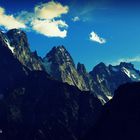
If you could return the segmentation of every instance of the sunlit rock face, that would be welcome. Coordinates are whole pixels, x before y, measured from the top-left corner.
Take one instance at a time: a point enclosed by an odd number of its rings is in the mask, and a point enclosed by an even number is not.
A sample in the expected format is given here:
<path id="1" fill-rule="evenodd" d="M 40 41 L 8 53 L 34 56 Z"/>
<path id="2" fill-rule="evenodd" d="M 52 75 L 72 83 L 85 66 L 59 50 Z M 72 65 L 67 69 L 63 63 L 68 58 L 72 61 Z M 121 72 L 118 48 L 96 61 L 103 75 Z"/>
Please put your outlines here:
<path id="1" fill-rule="evenodd" d="M 79 89 L 84 90 L 88 90 L 88 89 L 83 78 L 79 74 L 76 69 L 74 62 L 72 58 L 68 52 L 63 46 L 58 46 L 60 47 L 55 47 L 44 57 L 43 62 L 44 60 L 44 65 L 46 69 L 46 70 L 51 76 L 60 81 L 65 82 L 71 85 L 77 86 Z"/>
<path id="2" fill-rule="evenodd" d="M 94 91 L 93 86 L 94 82 L 92 78 L 87 71 L 85 65 L 80 63 L 78 63 L 77 66 L 77 71 L 78 73 L 83 79 L 88 90 L 89 89 L 90 91 Z"/>
<path id="3" fill-rule="evenodd" d="M 33 52 L 33 54 L 30 50 L 27 37 L 25 33 L 22 31 L 18 29 L 11 29 L 13 30 L 9 30 L 6 34 L 7 38 L 8 36 L 9 44 L 12 46 L 13 50 L 14 51 L 12 51 L 14 55 L 20 62 L 31 70 L 43 70 L 43 66 L 41 60 L 40 56 L 39 58 L 36 52 Z"/>

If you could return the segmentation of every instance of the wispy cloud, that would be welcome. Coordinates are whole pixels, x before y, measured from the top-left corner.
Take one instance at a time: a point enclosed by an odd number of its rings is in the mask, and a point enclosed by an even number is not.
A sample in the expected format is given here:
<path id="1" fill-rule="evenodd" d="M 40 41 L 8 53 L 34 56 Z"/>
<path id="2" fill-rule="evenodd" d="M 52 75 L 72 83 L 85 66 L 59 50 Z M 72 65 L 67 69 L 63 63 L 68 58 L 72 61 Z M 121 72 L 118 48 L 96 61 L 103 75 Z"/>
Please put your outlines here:
<path id="1" fill-rule="evenodd" d="M 106 43 L 106 39 L 103 38 L 98 36 L 97 33 L 96 33 L 93 31 L 92 31 L 89 36 L 89 37 L 91 41 L 96 42 L 100 44 L 102 44 Z"/>
<path id="2" fill-rule="evenodd" d="M 80 21 L 80 18 L 77 16 L 76 16 L 72 18 L 72 21 L 75 22 Z"/>
<path id="3" fill-rule="evenodd" d="M 92 3 L 88 4 L 87 3 L 78 9 L 78 13 L 77 13 L 79 17 L 81 17 L 81 21 L 85 22 L 90 21 L 93 19 L 93 10 L 96 8 L 91 4 Z M 77 8 L 76 11 L 77 12 Z"/>
<path id="4" fill-rule="evenodd" d="M 18 16 L 14 17 L 13 15 L 5 15 L 5 10 L 2 8 L 0 8 L 0 25 L 4 26 L 6 29 L 19 28 L 24 28 L 28 27 L 28 28 L 48 37 L 58 37 L 63 38 L 67 36 L 67 27 L 68 27 L 67 23 L 63 20 L 62 21 L 61 17 L 63 14 L 67 14 L 69 10 L 69 8 L 68 6 L 64 6 L 60 3 L 52 1 L 51 1 L 47 3 L 42 3 L 38 5 L 35 6 L 33 12 L 23 11 L 22 11 L 16 15 Z"/>
<path id="5" fill-rule="evenodd" d="M 26 28 L 26 24 L 25 26 L 24 22 L 22 22 L 17 19 L 15 19 L 17 18 L 13 16 L 15 15 L 7 15 L 4 8 L 0 7 L 0 25 L 5 27 L 6 29 L 21 28 Z"/>
<path id="6" fill-rule="evenodd" d="M 133 62 L 131 63 L 136 62 L 140 62 L 140 56 L 134 56 L 136 57 L 123 58 L 121 58 L 114 62 L 112 62 L 112 65 L 117 65 L 121 63 L 119 62 Z"/>

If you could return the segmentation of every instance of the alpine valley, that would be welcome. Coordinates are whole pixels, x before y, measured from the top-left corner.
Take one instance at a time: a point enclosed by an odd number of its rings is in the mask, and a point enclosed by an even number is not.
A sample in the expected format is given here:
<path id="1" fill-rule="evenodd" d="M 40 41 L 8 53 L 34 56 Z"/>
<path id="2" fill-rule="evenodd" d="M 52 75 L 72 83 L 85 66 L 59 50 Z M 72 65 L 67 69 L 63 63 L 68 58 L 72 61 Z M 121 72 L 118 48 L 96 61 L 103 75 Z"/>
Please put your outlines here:
<path id="1" fill-rule="evenodd" d="M 121 121 L 127 116 L 127 118 L 131 117 L 132 108 L 130 107 L 137 107 L 140 103 L 138 103 L 140 88 L 139 90 L 140 71 L 135 69 L 132 63 L 121 62 L 119 65 L 114 66 L 110 65 L 106 65 L 102 62 L 97 65 L 89 72 L 87 71 L 85 65 L 80 63 L 75 64 L 71 56 L 64 46 L 53 47 L 46 55 L 43 59 L 35 52 L 31 52 L 26 33 L 18 29 L 12 29 L 5 33 L 1 31 L 0 34 L 0 131 L 2 132 L 0 135 L 0 140 L 78 140 L 83 139 L 86 135 L 87 140 L 91 138 L 97 140 L 97 139 L 102 140 L 104 134 L 106 140 L 109 134 L 111 139 L 113 139 L 113 129 L 111 129 L 115 119 L 119 122 L 115 122 L 116 127 L 114 131 L 117 131 L 121 125 Z M 134 128 L 132 135 L 133 137 L 135 127 L 132 120 L 130 125 Z M 133 89 L 137 89 L 134 94 L 135 98 L 133 97 Z M 123 135 L 124 139 L 130 137 L 126 137 L 127 133 Z M 127 104 L 130 109 L 128 112 L 127 108 Z M 131 126 L 128 131 L 126 132 L 131 132 Z M 138 115 L 133 113 L 132 117 Z M 132 98 L 132 106 L 130 106 Z M 116 102 L 120 100 L 120 104 Z M 119 111 L 115 108 L 119 107 Z M 111 115 L 107 113 L 113 112 Z M 122 116 L 117 115 L 118 112 Z M 102 136 L 100 136 L 99 132 L 101 132 Z M 122 138 L 118 136 L 118 140 Z M 140 121 L 137 121 L 137 126 Z M 137 105 L 135 105 L 135 99 Z M 137 110 L 139 115 L 140 112 Z M 99 135 L 98 137 L 95 132 Z"/>

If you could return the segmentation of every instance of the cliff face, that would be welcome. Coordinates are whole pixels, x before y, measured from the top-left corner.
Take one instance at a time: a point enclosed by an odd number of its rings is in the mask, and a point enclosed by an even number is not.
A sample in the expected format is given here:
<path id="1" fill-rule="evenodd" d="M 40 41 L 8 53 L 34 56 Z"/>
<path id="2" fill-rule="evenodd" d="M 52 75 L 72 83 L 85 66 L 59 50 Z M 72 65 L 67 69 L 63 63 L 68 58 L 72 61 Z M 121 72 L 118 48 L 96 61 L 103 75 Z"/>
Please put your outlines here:
<path id="1" fill-rule="evenodd" d="M 31 52 L 29 47 L 28 40 L 26 34 L 22 31 L 17 29 L 13 29 L 9 31 L 6 33 L 7 39 L 8 37 L 8 42 L 13 49 L 12 51 L 14 55 L 20 62 L 31 70 L 43 70 L 43 67 L 41 58 L 39 57 L 38 56 L 36 52 Z"/>
<path id="2" fill-rule="evenodd" d="M 83 78 L 79 74 L 76 69 L 75 65 L 72 58 L 68 52 L 63 46 L 58 46 L 60 47 L 55 47 L 44 57 L 43 62 L 44 60 L 44 65 L 46 70 L 51 76 L 60 81 L 65 82 L 71 85 L 73 85 L 77 87 L 82 90 L 88 90 L 88 89 Z"/>

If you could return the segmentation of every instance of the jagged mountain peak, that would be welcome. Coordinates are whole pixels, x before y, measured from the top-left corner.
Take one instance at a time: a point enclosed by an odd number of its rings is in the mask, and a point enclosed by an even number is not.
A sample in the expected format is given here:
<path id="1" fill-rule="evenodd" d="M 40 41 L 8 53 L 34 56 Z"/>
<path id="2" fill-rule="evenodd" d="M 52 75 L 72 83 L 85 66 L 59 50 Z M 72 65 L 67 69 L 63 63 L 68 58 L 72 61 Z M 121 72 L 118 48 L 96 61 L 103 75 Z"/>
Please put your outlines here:
<path id="1" fill-rule="evenodd" d="M 101 62 L 100 63 L 95 66 L 97 67 L 101 67 L 99 68 L 106 67 L 107 67 L 105 63 Z"/>
<path id="2" fill-rule="evenodd" d="M 66 49 L 63 45 L 59 46 L 54 46 L 49 53 L 58 53 L 59 52 L 64 53 L 68 52 Z M 48 54 L 47 52 L 46 57 Z"/>
<path id="3" fill-rule="evenodd" d="M 12 29 L 8 31 L 7 31 L 6 35 L 7 35 L 10 40 L 11 38 L 11 42 L 12 41 L 19 39 L 22 40 L 20 39 L 24 39 L 27 43 L 28 41 L 27 36 L 25 32 L 19 29 Z"/>
<path id="4" fill-rule="evenodd" d="M 111 69 L 115 71 L 116 68 L 116 71 L 119 71 L 123 69 L 124 68 L 131 69 L 135 69 L 133 64 L 129 62 L 120 62 L 120 64 L 119 65 L 115 65 L 115 66 L 110 64 L 108 67 L 110 69 L 111 71 Z"/>
<path id="5" fill-rule="evenodd" d="M 29 48 L 29 46 L 27 36 L 25 32 L 19 29 L 13 29 L 9 30 L 6 34 L 10 41 L 10 44 L 16 49 L 22 49 L 24 48 L 22 47 Z"/>
<path id="6" fill-rule="evenodd" d="M 37 59 L 39 58 L 37 57 L 39 57 L 37 52 L 36 49 L 33 53 L 32 51 L 32 56 Z"/>
<path id="7" fill-rule="evenodd" d="M 77 65 L 77 70 L 80 74 L 83 73 L 87 73 L 85 65 L 80 63 L 79 61 Z"/>
<path id="8" fill-rule="evenodd" d="M 1 46 L 6 46 L 11 51 L 15 58 L 17 58 L 21 63 L 22 64 L 27 67 L 31 70 L 43 70 L 43 68 L 42 61 L 40 57 L 38 57 L 37 52 L 33 52 L 33 54 L 30 49 L 26 33 L 24 31 L 17 29 L 13 29 L 11 30 L 10 30 L 6 33 L 4 33 L 0 32 L 0 36 L 1 44 L 4 44 Z"/>
<path id="9" fill-rule="evenodd" d="M 8 31 L 7 30 L 7 34 L 11 34 L 18 35 L 18 36 L 23 34 L 26 35 L 26 34 L 23 30 L 17 29 L 12 29 Z"/>
<path id="10" fill-rule="evenodd" d="M 109 74 L 110 73 L 107 66 L 106 67 L 105 63 L 101 62 L 102 63 L 97 64 L 90 73 L 92 75 L 96 74 L 97 73 L 108 73 Z"/>
<path id="11" fill-rule="evenodd" d="M 53 47 L 51 51 L 48 53 L 47 54 L 45 58 L 43 59 L 46 59 L 47 57 L 48 61 L 51 61 L 55 63 L 60 65 L 64 64 L 68 64 L 69 66 L 69 64 L 74 66 L 75 67 L 74 61 L 73 60 L 71 56 L 64 46 L 60 46 L 56 47 Z"/>
<path id="12" fill-rule="evenodd" d="M 60 81 L 65 82 L 71 85 L 77 86 L 79 89 L 83 90 L 87 90 L 85 83 L 83 79 L 79 74 L 76 68 L 73 60 L 71 56 L 64 46 L 59 46 L 57 47 L 53 47 L 51 51 L 43 58 L 43 63 L 46 70 L 51 76 Z"/>
<path id="13" fill-rule="evenodd" d="M 62 45 L 57 47 L 56 46 L 56 50 L 63 52 L 67 51 L 65 47 Z"/>
<path id="14" fill-rule="evenodd" d="M 54 46 L 51 50 L 50 52 L 56 52 L 54 53 L 59 52 L 63 52 L 61 53 L 67 52 L 66 48 L 62 45 L 60 46 Z"/>
<path id="15" fill-rule="evenodd" d="M 56 48 L 56 46 L 51 49 L 51 50 L 46 56 L 51 53 L 51 54 L 55 54 L 60 53 L 62 56 L 64 53 L 68 53 L 68 52 L 64 46 L 57 46 Z"/>
<path id="16" fill-rule="evenodd" d="M 124 67 L 134 69 L 134 65 L 132 63 L 124 62 L 120 62 L 120 67 Z"/>
<path id="17" fill-rule="evenodd" d="M 97 73 L 101 73 L 99 74 L 105 73 L 106 74 L 110 74 L 110 72 L 108 66 L 104 65 L 106 64 L 102 62 L 98 64 L 97 64 L 90 73 L 91 75 L 95 75 Z"/>

